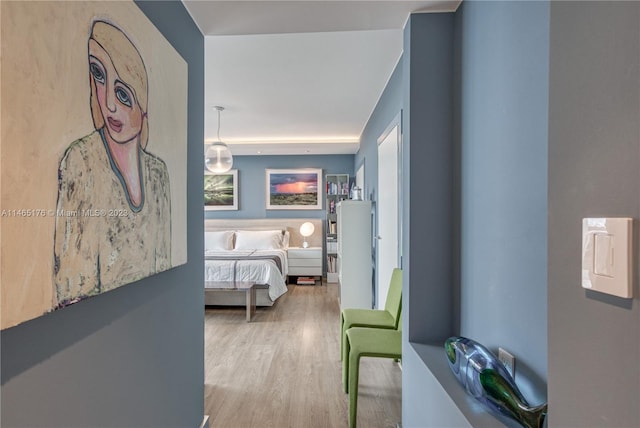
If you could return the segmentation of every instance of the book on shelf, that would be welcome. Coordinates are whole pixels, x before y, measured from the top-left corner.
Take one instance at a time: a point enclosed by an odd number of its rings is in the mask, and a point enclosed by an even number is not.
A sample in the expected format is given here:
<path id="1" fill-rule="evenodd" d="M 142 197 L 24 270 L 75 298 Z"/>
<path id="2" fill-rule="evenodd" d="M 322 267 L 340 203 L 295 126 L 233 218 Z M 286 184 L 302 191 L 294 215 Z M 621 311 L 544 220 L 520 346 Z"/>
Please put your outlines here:
<path id="1" fill-rule="evenodd" d="M 329 255 L 327 258 L 327 272 L 329 273 L 333 273 L 337 272 L 336 267 L 336 257 L 332 255 Z"/>
<path id="2" fill-rule="evenodd" d="M 349 182 L 326 182 L 326 191 L 327 195 L 349 195 Z"/>
<path id="3" fill-rule="evenodd" d="M 300 285 L 314 285 L 315 283 L 315 278 L 313 277 L 298 277 L 297 280 L 297 284 Z"/>

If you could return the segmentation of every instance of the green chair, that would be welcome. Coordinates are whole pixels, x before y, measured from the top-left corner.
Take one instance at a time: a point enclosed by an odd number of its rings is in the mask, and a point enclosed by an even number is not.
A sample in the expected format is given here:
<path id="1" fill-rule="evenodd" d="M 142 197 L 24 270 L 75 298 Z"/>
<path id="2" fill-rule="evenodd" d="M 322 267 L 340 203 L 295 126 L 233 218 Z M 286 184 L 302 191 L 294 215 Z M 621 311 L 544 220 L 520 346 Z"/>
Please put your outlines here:
<path id="1" fill-rule="evenodd" d="M 359 375 L 359 364 L 361 357 L 374 357 L 383 358 L 400 359 L 402 354 L 402 343 L 401 320 L 397 330 L 373 328 L 361 327 L 354 327 L 347 330 L 346 335 L 345 347 L 347 348 L 348 362 L 349 419 L 349 428 L 356 428 Z"/>
<path id="2" fill-rule="evenodd" d="M 343 367 L 347 367 L 348 357 L 348 353 L 346 352 L 345 341 L 347 330 L 353 327 L 367 327 L 383 329 L 397 329 L 400 316 L 402 288 L 402 270 L 396 267 L 393 271 L 384 310 L 345 308 L 341 314 L 341 359 L 343 362 Z M 348 392 L 348 383 L 346 374 L 343 368 L 343 385 L 345 392 Z"/>

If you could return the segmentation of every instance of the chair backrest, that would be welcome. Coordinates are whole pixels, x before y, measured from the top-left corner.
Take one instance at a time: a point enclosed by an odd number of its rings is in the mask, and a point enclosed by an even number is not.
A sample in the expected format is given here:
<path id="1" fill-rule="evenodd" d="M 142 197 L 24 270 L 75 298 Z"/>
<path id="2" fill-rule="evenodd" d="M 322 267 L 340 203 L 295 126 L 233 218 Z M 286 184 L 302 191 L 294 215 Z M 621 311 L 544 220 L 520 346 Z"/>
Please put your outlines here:
<path id="1" fill-rule="evenodd" d="M 402 270 L 396 267 L 393 271 L 385 304 L 385 310 L 391 314 L 395 321 L 395 327 L 397 328 L 400 317 L 402 289 Z"/>

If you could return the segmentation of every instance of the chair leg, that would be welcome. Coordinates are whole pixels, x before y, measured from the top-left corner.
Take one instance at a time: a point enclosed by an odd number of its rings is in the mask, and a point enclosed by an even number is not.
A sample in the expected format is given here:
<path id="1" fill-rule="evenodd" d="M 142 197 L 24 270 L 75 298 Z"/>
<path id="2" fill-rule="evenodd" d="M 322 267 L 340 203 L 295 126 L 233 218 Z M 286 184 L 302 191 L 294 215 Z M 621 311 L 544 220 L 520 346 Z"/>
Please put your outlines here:
<path id="1" fill-rule="evenodd" d="M 344 330 L 344 318 L 342 312 L 341 314 L 341 333 L 340 352 L 340 357 L 342 361 L 343 359 L 343 353 L 345 337 L 346 332 Z"/>
<path id="2" fill-rule="evenodd" d="M 341 360 L 343 361 L 348 358 L 348 350 L 346 345 L 348 340 L 346 332 L 346 330 L 344 330 L 341 335 Z"/>
<path id="3" fill-rule="evenodd" d="M 342 360 L 342 380 L 344 392 L 347 393 L 349 392 L 349 376 L 350 368 L 349 366 L 350 362 L 349 358 L 350 352 L 350 344 L 349 339 L 345 333 L 344 346 L 344 354 Z"/>
<path id="4" fill-rule="evenodd" d="M 341 343 L 342 344 L 341 351 L 341 359 L 347 366 L 348 364 L 349 355 L 350 351 L 350 347 L 349 340 L 347 336 L 347 331 L 346 329 L 342 332 Z"/>
<path id="5" fill-rule="evenodd" d="M 349 381 L 348 379 L 349 387 L 349 428 L 356 428 L 357 416 L 358 387 L 359 379 L 359 368 L 360 354 L 357 352 L 351 352 L 349 356 Z"/>

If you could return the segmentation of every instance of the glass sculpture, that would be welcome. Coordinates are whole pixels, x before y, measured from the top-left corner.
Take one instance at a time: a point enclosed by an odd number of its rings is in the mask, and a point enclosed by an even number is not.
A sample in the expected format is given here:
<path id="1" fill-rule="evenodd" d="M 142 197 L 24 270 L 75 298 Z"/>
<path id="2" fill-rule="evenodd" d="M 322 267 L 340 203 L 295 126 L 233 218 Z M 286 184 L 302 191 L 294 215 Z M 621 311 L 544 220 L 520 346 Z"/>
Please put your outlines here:
<path id="1" fill-rule="evenodd" d="M 449 365 L 455 376 L 469 394 L 478 400 L 485 406 L 517 421 L 523 426 L 529 428 L 542 428 L 547 412 L 547 403 L 537 406 L 530 406 L 521 393 L 512 377 L 497 357 L 479 343 L 464 337 L 451 337 L 444 342 Z"/>

